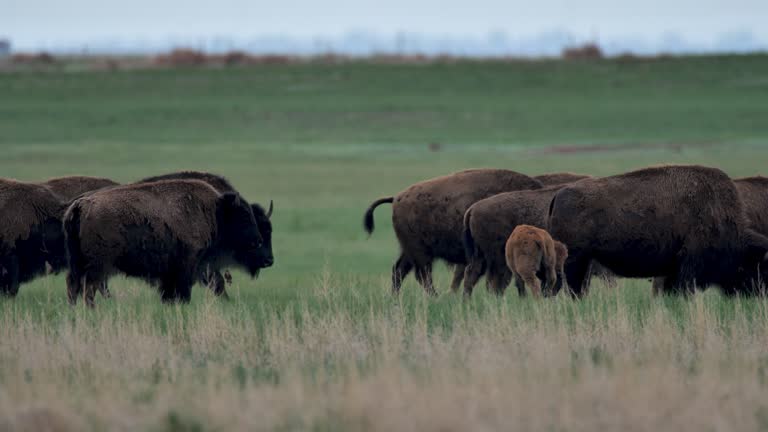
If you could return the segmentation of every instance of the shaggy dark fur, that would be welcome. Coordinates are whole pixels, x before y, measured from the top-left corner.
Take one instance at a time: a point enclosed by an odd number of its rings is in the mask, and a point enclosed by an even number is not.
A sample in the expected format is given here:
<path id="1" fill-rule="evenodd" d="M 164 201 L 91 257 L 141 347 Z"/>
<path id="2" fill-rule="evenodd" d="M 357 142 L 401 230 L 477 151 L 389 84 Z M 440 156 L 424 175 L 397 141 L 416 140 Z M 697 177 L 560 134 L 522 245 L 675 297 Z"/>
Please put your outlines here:
<path id="1" fill-rule="evenodd" d="M 563 188 L 555 195 L 550 207 L 548 225 L 550 235 L 568 245 L 569 256 L 565 266 L 566 278 L 573 295 L 580 296 L 586 293 L 585 282 L 591 260 L 595 260 L 620 276 L 638 278 L 663 276 L 666 292 L 689 292 L 696 286 L 718 285 L 727 294 L 751 292 L 758 265 L 765 259 L 768 248 L 768 238 L 748 228 L 744 207 L 734 184 L 726 174 L 717 169 L 699 166 L 661 166 L 647 168 L 611 177 L 583 180 Z"/>
<path id="2" fill-rule="evenodd" d="M 401 247 L 401 254 L 392 269 L 392 291 L 398 294 L 403 278 L 415 268 L 416 278 L 428 294 L 436 294 L 432 281 L 432 264 L 435 259 L 441 259 L 456 266 L 451 290 L 458 290 L 463 277 L 466 260 L 461 235 L 462 219 L 466 209 L 478 200 L 507 191 L 542 188 L 540 182 L 525 175 L 513 171 L 497 169 L 472 169 L 416 183 L 393 197 L 382 198 L 372 203 L 365 213 L 364 226 L 369 235 L 374 230 L 373 211 L 378 205 L 393 202 L 392 218 L 394 229 Z"/>
<path id="3" fill-rule="evenodd" d="M 463 220 L 463 239 L 468 263 L 466 267 L 464 282 L 464 294 L 470 296 L 479 278 L 485 274 L 489 290 L 497 294 L 502 294 L 511 281 L 512 276 L 505 258 L 505 244 L 509 236 L 518 225 L 529 225 L 540 228 L 546 227 L 548 207 L 553 197 L 562 186 L 553 186 L 536 190 L 525 190 L 502 193 L 476 202 L 465 213 Z M 519 295 L 525 295 L 525 290 L 518 287 Z"/>
<path id="4" fill-rule="evenodd" d="M 61 227 L 61 218 L 66 207 L 59 197 L 48 188 L 39 184 L 26 183 L 8 179 L 0 179 L 0 294 L 14 296 L 18 293 L 20 285 L 46 273 L 46 263 L 55 269 L 66 267 L 66 253 L 64 247 L 64 237 Z"/>
<path id="5" fill-rule="evenodd" d="M 120 185 L 118 183 L 106 178 L 83 176 L 69 176 L 65 177 L 53 178 L 39 184 L 46 186 L 65 201 L 70 201 L 85 193 L 108 187 Z"/>
<path id="6" fill-rule="evenodd" d="M 536 176 L 532 177 L 541 182 L 545 187 L 550 186 L 558 185 L 562 185 L 575 182 L 576 181 L 587 178 L 591 178 L 591 176 L 578 174 L 567 172 L 563 172 L 559 173 L 550 173 Z"/>
<path id="7" fill-rule="evenodd" d="M 86 304 L 93 306 L 95 289 L 112 275 L 118 272 L 143 279 L 159 287 L 163 301 L 189 301 L 192 286 L 207 269 L 235 265 L 244 268 L 254 277 L 264 265 L 262 251 L 263 241 L 251 208 L 238 194 L 229 192 L 221 194 L 208 184 L 197 180 L 168 180 L 149 183 L 128 185 L 105 189 L 77 199 L 66 212 L 64 223 L 70 260 L 70 269 L 67 279 L 69 301 L 74 304 L 84 288 Z"/>
<path id="8" fill-rule="evenodd" d="M 196 171 L 181 171 L 142 179 L 135 183 L 147 183 L 164 180 L 200 180 L 212 186 L 220 193 L 231 192 L 240 194 L 225 177 L 215 174 Z M 258 204 L 254 203 L 251 206 L 264 242 L 261 252 L 265 267 L 271 266 L 274 262 L 272 247 L 272 225 L 270 220 L 273 210 L 273 205 L 271 201 L 267 212 Z M 220 269 L 210 268 L 202 274 L 201 282 L 212 290 L 214 294 L 229 299 L 225 285 L 233 280 L 228 271 L 222 275 Z"/>

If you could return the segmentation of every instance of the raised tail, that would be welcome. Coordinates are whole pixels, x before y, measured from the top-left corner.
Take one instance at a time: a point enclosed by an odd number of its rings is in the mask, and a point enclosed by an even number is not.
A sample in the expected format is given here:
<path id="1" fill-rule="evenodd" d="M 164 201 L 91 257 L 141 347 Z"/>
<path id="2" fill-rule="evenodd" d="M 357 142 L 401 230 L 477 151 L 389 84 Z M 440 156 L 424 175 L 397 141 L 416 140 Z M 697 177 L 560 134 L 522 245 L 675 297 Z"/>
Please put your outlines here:
<path id="1" fill-rule="evenodd" d="M 476 247 L 474 239 L 471 230 L 470 226 L 471 218 L 471 208 L 465 212 L 463 220 L 463 242 L 465 253 L 466 258 L 469 260 L 474 255 L 476 251 Z"/>
<path id="2" fill-rule="evenodd" d="M 365 213 L 364 218 L 364 228 L 369 235 L 373 232 L 374 228 L 374 217 L 373 215 L 375 208 L 382 204 L 387 203 L 394 203 L 394 196 L 380 198 L 373 202 L 368 208 Z"/>

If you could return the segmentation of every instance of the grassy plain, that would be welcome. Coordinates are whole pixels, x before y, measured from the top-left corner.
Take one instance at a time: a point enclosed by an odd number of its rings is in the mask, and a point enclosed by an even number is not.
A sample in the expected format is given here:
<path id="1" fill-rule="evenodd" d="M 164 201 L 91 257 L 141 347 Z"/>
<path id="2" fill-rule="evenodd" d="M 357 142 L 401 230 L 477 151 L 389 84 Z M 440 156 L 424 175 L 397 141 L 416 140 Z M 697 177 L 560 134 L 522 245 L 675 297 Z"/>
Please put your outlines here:
<path id="1" fill-rule="evenodd" d="M 519 299 L 513 290 L 500 300 L 479 289 L 468 303 L 447 291 L 449 273 L 437 267 L 438 299 L 427 299 L 411 279 L 398 300 L 388 294 L 389 269 L 398 251 L 385 205 L 377 211 L 377 231 L 368 239 L 361 229 L 362 211 L 378 196 L 391 194 L 416 181 L 468 167 L 504 167 L 532 174 L 565 170 L 604 176 L 655 163 L 700 163 L 721 167 L 733 176 L 765 174 L 768 148 L 768 56 L 753 56 L 586 62 L 464 62 L 426 65 L 346 64 L 278 65 L 243 68 L 89 72 L 29 72 L 0 74 L 0 173 L 27 181 L 68 174 L 101 175 L 124 181 L 179 169 L 201 169 L 225 174 L 252 201 L 275 200 L 275 265 L 254 282 L 236 272 L 232 302 L 220 302 L 198 286 L 190 306 L 163 306 L 152 291 L 136 280 L 114 279 L 112 300 L 98 299 L 96 311 L 66 307 L 63 277 L 49 277 L 24 286 L 17 300 L 0 300 L 0 428 L 37 430 L 42 422 L 60 430 L 569 430 L 751 430 L 768 427 L 768 301 L 724 299 L 712 290 L 691 299 L 651 298 L 648 281 L 622 281 L 617 291 L 599 286 L 587 299 L 576 303 L 563 296 L 545 303 Z"/>

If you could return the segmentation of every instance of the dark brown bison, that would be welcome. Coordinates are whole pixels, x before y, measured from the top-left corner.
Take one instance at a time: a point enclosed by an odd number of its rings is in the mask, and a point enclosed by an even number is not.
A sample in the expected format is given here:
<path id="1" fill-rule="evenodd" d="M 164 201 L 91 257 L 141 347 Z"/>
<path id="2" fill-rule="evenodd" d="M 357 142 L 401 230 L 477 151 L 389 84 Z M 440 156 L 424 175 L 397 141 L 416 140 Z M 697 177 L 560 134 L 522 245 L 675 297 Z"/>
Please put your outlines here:
<path id="1" fill-rule="evenodd" d="M 46 186 L 65 201 L 70 201 L 85 193 L 108 187 L 119 185 L 118 183 L 106 178 L 83 176 L 68 176 L 64 177 L 53 178 L 39 184 Z"/>
<path id="2" fill-rule="evenodd" d="M 55 269 L 66 267 L 66 254 L 64 246 L 64 236 L 61 226 L 63 213 L 66 208 L 65 203 L 46 186 L 7 179 L 0 179 L 0 291 L 3 295 L 16 296 L 20 285 L 46 273 L 48 264 Z"/>
<path id="3" fill-rule="evenodd" d="M 509 237 L 505 246 L 505 256 L 509 270 L 514 274 L 518 290 L 523 291 L 527 288 L 535 298 L 542 297 L 542 283 L 537 274 L 542 274 L 544 282 L 543 291 L 544 295 L 548 296 L 555 292 L 555 286 L 558 280 L 562 280 L 564 264 L 568 254 L 566 246 L 559 242 L 553 240 L 551 236 L 545 230 L 528 225 L 518 225 Z"/>
<path id="4" fill-rule="evenodd" d="M 558 173 L 550 173 L 536 176 L 532 177 L 541 182 L 543 186 L 548 187 L 546 186 L 562 185 L 574 182 L 583 179 L 587 178 L 591 178 L 591 176 L 578 174 L 567 172 L 562 172 Z"/>
<path id="5" fill-rule="evenodd" d="M 509 236 L 518 225 L 529 225 L 540 228 L 546 227 L 548 209 L 553 197 L 562 186 L 552 186 L 540 189 L 515 191 L 502 193 L 478 201 L 469 207 L 463 218 L 463 240 L 468 263 L 465 271 L 464 294 L 470 296 L 480 277 L 485 274 L 489 290 L 497 294 L 502 294 L 511 281 L 512 275 L 508 268 L 505 256 L 505 244 Z M 518 286 L 518 293 L 525 296 L 525 290 Z"/>
<path id="6" fill-rule="evenodd" d="M 461 236 L 462 218 L 467 208 L 478 200 L 500 193 L 514 190 L 542 188 L 540 182 L 525 175 L 513 171 L 498 169 L 472 169 L 416 183 L 394 196 L 379 199 L 371 204 L 364 215 L 364 228 L 370 235 L 374 228 L 373 212 L 378 205 L 385 203 L 393 203 L 392 216 L 393 226 L 401 248 L 401 254 L 392 269 L 392 291 L 398 293 L 404 277 L 413 269 L 419 282 L 428 294 L 435 295 L 432 279 L 432 264 L 435 259 L 441 259 L 456 266 L 451 286 L 454 291 L 458 290 L 463 277 L 466 260 Z"/>
<path id="7" fill-rule="evenodd" d="M 748 177 L 735 179 L 734 182 L 739 195 L 744 205 L 744 209 L 748 220 L 749 228 L 765 236 L 768 236 L 768 178 L 759 176 Z M 663 278 L 655 278 L 653 286 L 654 294 L 661 294 L 664 290 L 664 282 Z M 762 268 L 762 273 L 761 277 L 763 281 L 768 280 L 768 268 Z"/>
<path id="8" fill-rule="evenodd" d="M 765 260 L 768 249 L 768 238 L 749 228 L 743 204 L 733 181 L 721 170 L 700 166 L 662 166 L 646 168 L 616 176 L 583 180 L 563 188 L 554 197 L 550 206 L 548 224 L 551 235 L 568 246 L 569 256 L 565 266 L 565 275 L 572 293 L 577 296 L 585 295 L 585 279 L 593 259 L 620 276 L 636 278 L 664 277 L 664 290 L 668 292 L 690 292 L 695 286 L 717 285 L 727 294 L 752 292 L 759 264 Z"/>
<path id="9" fill-rule="evenodd" d="M 128 185 L 101 190 L 77 199 L 66 212 L 64 222 L 69 259 L 68 296 L 71 303 L 75 303 L 82 292 L 88 305 L 93 306 L 95 290 L 116 272 L 141 278 L 158 287 L 164 302 L 176 301 L 189 302 L 192 284 L 201 279 L 207 269 L 235 265 L 244 269 L 254 276 L 264 267 L 272 263 L 265 262 L 264 244 L 251 206 L 234 192 L 220 193 L 207 183 L 197 180 L 166 180 L 156 182 Z"/>
<path id="10" fill-rule="evenodd" d="M 147 183 L 165 180 L 200 180 L 212 186 L 220 193 L 230 192 L 240 194 L 225 177 L 207 172 L 191 171 L 181 171 L 142 179 L 135 183 Z M 267 212 L 257 203 L 251 204 L 264 244 L 261 250 L 264 255 L 262 258 L 267 265 L 271 265 L 274 261 L 272 249 L 272 226 L 270 218 L 273 212 L 273 204 L 271 200 Z M 209 267 L 202 275 L 201 282 L 212 290 L 214 294 L 229 299 L 226 289 L 226 284 L 232 281 L 230 273 L 226 270 L 223 275 L 219 269 Z"/>

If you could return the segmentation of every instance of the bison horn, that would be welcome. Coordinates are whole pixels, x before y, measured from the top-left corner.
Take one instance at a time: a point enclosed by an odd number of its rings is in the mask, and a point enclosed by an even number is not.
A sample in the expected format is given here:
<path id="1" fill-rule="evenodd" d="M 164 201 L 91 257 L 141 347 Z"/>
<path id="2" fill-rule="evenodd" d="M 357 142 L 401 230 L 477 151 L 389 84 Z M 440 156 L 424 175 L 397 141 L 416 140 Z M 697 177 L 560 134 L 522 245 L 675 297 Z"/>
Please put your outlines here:
<path id="1" fill-rule="evenodd" d="M 270 204 L 268 210 L 266 214 L 267 218 L 271 218 L 271 216 L 273 212 L 273 202 L 274 201 L 270 200 Z"/>

